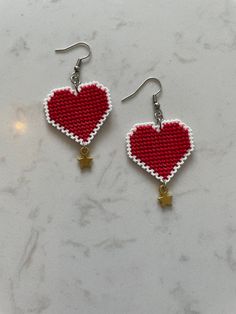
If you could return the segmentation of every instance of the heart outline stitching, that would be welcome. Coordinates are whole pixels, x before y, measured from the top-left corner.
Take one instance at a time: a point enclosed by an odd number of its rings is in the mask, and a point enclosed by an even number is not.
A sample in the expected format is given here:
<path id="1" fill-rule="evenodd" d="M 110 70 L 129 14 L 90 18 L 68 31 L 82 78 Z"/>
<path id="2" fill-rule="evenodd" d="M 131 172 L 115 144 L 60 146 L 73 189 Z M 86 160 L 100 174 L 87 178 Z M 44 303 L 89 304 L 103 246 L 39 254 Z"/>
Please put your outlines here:
<path id="1" fill-rule="evenodd" d="M 58 88 L 53 89 L 47 96 L 44 100 L 43 103 L 47 122 L 56 128 L 67 136 L 74 140 L 81 145 L 86 145 L 90 144 L 92 140 L 99 130 L 101 126 L 102 126 L 109 114 L 112 109 L 112 105 L 111 100 L 109 89 L 100 83 L 96 81 L 91 81 L 93 82 L 88 82 L 80 84 L 78 88 L 78 93 L 70 87 L 69 86 Z M 55 91 L 68 91 L 72 94 L 76 96 L 81 90 L 84 87 L 92 86 L 95 85 L 99 88 L 105 92 L 107 98 L 108 108 L 105 112 L 102 117 L 98 122 L 96 126 L 90 134 L 87 140 L 88 141 L 85 141 L 77 135 L 76 135 L 72 132 L 71 132 L 63 126 L 51 119 L 50 116 L 48 105 L 48 103 L 54 95 Z"/>
<path id="2" fill-rule="evenodd" d="M 170 180 L 178 170 L 184 163 L 185 161 L 194 149 L 194 143 L 192 129 L 180 120 L 178 119 L 173 119 L 171 120 L 164 120 L 162 121 L 162 125 L 168 123 L 176 122 L 180 125 L 185 129 L 188 130 L 189 141 L 190 143 L 190 147 L 181 159 L 173 168 L 170 173 L 167 177 L 167 179 L 164 179 L 163 176 L 159 175 L 158 172 L 153 169 L 152 169 L 144 162 L 140 159 L 133 155 L 132 154 L 132 150 L 130 142 L 130 136 L 136 131 L 137 127 L 142 126 L 152 126 L 152 128 L 159 132 L 160 132 L 160 127 L 153 122 L 148 122 L 135 124 L 127 134 L 126 139 L 127 151 L 128 157 L 132 160 L 157 179 L 161 180 L 161 182 L 168 183 Z"/>

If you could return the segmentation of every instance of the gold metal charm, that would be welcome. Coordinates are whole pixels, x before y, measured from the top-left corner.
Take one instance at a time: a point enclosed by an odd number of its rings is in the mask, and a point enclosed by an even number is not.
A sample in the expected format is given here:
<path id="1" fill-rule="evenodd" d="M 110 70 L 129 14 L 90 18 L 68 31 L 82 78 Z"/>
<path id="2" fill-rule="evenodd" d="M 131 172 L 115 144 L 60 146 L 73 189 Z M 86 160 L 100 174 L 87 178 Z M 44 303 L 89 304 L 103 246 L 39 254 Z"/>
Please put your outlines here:
<path id="1" fill-rule="evenodd" d="M 83 146 L 82 148 L 81 146 L 80 152 L 80 156 L 77 158 L 80 164 L 80 168 L 82 169 L 85 168 L 89 168 L 91 167 L 91 163 L 93 159 L 93 158 L 89 156 L 89 148 L 85 146 Z"/>
<path id="2" fill-rule="evenodd" d="M 162 183 L 159 188 L 159 194 L 160 196 L 158 198 L 160 204 L 163 208 L 167 206 L 171 206 L 172 204 L 172 195 L 169 194 L 168 189 L 166 185 Z"/>

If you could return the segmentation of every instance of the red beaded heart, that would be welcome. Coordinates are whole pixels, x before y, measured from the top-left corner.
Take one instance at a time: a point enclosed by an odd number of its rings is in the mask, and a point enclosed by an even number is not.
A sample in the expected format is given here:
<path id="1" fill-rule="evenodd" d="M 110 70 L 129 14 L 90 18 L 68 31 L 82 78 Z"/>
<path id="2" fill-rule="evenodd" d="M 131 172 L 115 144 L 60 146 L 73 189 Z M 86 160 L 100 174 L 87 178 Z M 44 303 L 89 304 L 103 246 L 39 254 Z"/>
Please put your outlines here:
<path id="1" fill-rule="evenodd" d="M 76 92 L 69 87 L 54 89 L 45 100 L 44 104 L 47 120 L 51 124 L 65 134 L 81 144 L 81 145 L 85 145 L 89 144 L 107 117 L 112 108 L 109 90 L 101 84 L 97 82 L 92 82 L 79 85 L 78 92 Z"/>
<path id="2" fill-rule="evenodd" d="M 129 157 L 140 166 L 158 179 L 159 179 L 166 183 L 171 179 L 190 154 L 194 147 L 192 133 L 191 129 L 179 120 L 167 120 L 162 122 L 161 129 L 153 123 L 136 124 L 127 135 L 127 148 Z"/>

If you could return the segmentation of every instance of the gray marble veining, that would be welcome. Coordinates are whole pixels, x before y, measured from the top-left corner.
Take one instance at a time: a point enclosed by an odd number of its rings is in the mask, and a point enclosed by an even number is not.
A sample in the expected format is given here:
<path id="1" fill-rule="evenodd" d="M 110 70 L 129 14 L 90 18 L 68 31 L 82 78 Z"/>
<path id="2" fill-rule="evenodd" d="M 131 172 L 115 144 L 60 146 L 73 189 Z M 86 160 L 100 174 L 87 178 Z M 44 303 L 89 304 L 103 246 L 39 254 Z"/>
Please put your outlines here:
<path id="1" fill-rule="evenodd" d="M 103 1 L 87 0 L 21 0 L 16 2 L 0 1 L 1 74 L 0 79 L 1 124 L 0 129 L 1 146 L 0 157 L 0 314 L 217 314 L 236 314 L 236 268 L 235 155 L 236 151 L 235 102 L 236 0 L 185 0 L 175 1 L 153 0 Z M 179 118 L 192 127 L 195 136 L 196 150 L 169 185 L 174 197 L 174 207 L 170 210 L 161 210 L 157 203 L 158 184 L 156 180 L 128 160 L 125 150 L 125 136 L 134 123 L 154 120 L 150 98 L 156 86 L 150 83 L 132 102 L 122 104 L 121 99 L 132 91 L 148 76 L 157 76 L 163 84 L 161 103 L 165 118 Z M 46 124 L 42 103 L 50 89 L 70 85 L 69 76 L 77 59 L 78 49 L 63 55 L 54 54 L 54 49 L 74 43 L 79 40 L 86 41 L 92 46 L 92 59 L 82 68 L 82 81 L 98 80 L 110 89 L 113 103 L 113 111 L 91 145 L 94 164 L 91 171 L 81 172 L 76 160 L 79 150 L 78 145 Z"/>

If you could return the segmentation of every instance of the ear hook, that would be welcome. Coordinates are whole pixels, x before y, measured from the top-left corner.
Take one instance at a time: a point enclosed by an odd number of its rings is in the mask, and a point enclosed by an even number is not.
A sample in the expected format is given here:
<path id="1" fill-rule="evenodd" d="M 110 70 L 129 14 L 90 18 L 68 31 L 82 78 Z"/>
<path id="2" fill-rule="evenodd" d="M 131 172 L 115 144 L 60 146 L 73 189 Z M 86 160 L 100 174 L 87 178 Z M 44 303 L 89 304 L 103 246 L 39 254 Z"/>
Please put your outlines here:
<path id="1" fill-rule="evenodd" d="M 91 55 L 91 49 L 89 45 L 87 43 L 83 42 L 78 42 L 69 46 L 68 47 L 55 49 L 55 52 L 66 52 L 76 47 L 81 46 L 87 48 L 88 52 L 88 54 L 86 56 L 78 58 L 80 59 L 78 60 L 83 60 L 90 57 Z"/>
<path id="2" fill-rule="evenodd" d="M 76 47 L 81 46 L 87 48 L 88 52 L 88 54 L 82 57 L 79 57 L 74 68 L 74 72 L 72 74 L 70 78 L 71 81 L 74 85 L 77 91 L 77 89 L 81 82 L 80 81 L 80 70 L 83 59 L 84 60 L 91 57 L 91 49 L 89 45 L 87 43 L 83 42 L 78 42 L 76 43 L 64 48 L 55 49 L 55 52 L 63 53 L 68 51 Z"/>
<path id="3" fill-rule="evenodd" d="M 154 77 L 150 77 L 148 78 L 138 87 L 136 91 L 123 99 L 122 98 L 122 102 L 127 101 L 129 99 L 133 98 L 140 90 L 145 85 L 150 81 L 155 81 L 159 86 L 159 91 L 155 94 L 153 96 L 153 102 L 156 103 L 157 103 L 158 98 L 160 95 L 162 91 L 162 86 L 160 80 Z"/>
<path id="4" fill-rule="evenodd" d="M 123 102 L 134 97 L 140 90 L 140 89 L 150 81 L 154 81 L 159 85 L 159 89 L 157 93 L 155 94 L 153 94 L 154 114 L 155 117 L 157 122 L 157 124 L 160 128 L 163 120 L 163 114 L 161 109 L 160 108 L 160 103 L 158 102 L 158 98 L 160 97 L 162 90 L 162 86 L 160 80 L 156 78 L 152 77 L 151 77 L 147 79 L 137 88 L 137 90 L 136 91 L 128 96 L 121 100 Z"/>

